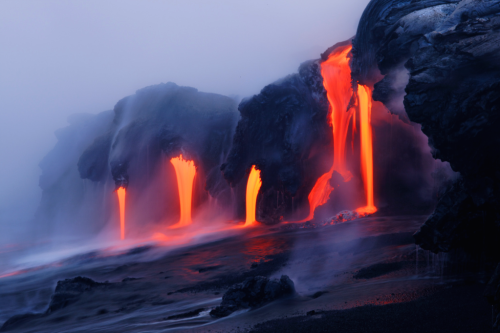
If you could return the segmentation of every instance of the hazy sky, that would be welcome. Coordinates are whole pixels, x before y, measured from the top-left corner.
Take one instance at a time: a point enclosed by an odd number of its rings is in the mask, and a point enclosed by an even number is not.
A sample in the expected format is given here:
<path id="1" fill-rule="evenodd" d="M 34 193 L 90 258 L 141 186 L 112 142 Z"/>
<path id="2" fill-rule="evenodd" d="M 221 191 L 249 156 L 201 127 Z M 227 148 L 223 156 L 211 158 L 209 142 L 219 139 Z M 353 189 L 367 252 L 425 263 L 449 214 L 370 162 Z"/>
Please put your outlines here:
<path id="1" fill-rule="evenodd" d="M 118 100 L 145 86 L 169 81 L 198 88 L 199 90 L 243 97 L 256 93 L 265 85 L 295 71 L 302 61 L 315 58 L 329 46 L 353 36 L 360 16 L 369 0 L 339 0 L 229 1 L 203 0 L 162 1 L 98 0 L 94 1 L 0 0 L 0 225 L 32 216 L 41 193 L 38 187 L 39 162 L 55 143 L 54 130 L 65 126 L 68 115 L 81 112 L 95 113 L 112 108 Z"/>

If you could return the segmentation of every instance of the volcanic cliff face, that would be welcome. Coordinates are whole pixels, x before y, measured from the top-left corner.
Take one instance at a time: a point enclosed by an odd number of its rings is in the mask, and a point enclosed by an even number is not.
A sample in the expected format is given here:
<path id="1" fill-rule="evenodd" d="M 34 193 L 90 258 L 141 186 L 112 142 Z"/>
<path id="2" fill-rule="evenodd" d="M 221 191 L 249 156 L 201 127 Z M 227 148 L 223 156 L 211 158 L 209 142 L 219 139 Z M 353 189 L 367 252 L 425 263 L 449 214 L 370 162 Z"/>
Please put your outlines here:
<path id="1" fill-rule="evenodd" d="M 374 97 L 388 105 L 401 88 L 394 78 L 406 68 L 409 74 L 409 81 L 405 88 L 404 107 L 410 120 L 422 125 L 422 130 L 428 137 L 434 158 L 450 162 L 453 169 L 462 175 L 441 198 L 435 211 L 415 236 L 417 244 L 433 252 L 448 251 L 454 248 L 463 248 L 470 253 L 481 254 L 492 260 L 500 260 L 500 172 L 500 137 L 497 129 L 500 122 L 500 15 L 500 3 L 496 1 L 463 1 L 372 1 L 361 19 L 355 43 L 354 80 L 374 80 L 377 67 L 385 77 L 375 85 Z M 489 288 L 489 299 L 497 304 L 497 315 L 499 310 L 500 290 L 498 271 Z"/>
<path id="2" fill-rule="evenodd" d="M 206 201 L 208 194 L 223 207 L 231 205 L 232 201 L 230 188 L 220 172 L 220 166 L 227 156 L 238 117 L 235 101 L 225 96 L 200 92 L 193 88 L 176 86 L 173 82 L 144 88 L 118 102 L 113 110 L 94 115 L 88 114 L 74 115 L 69 118 L 69 126 L 56 132 L 58 143 L 40 164 L 42 171 L 40 182 L 43 194 L 36 218 L 38 224 L 48 226 L 48 230 L 57 230 L 58 235 L 78 236 L 93 236 L 103 228 L 112 216 L 116 203 L 112 191 L 120 186 L 133 188 L 131 199 L 136 199 L 137 209 L 142 221 L 156 221 L 175 214 L 178 208 L 175 173 L 168 159 L 182 154 L 186 159 L 193 160 L 197 169 L 196 193 L 195 204 L 200 204 Z"/>
<path id="3" fill-rule="evenodd" d="M 298 73 L 290 75 L 263 88 L 259 94 L 242 101 L 239 106 L 241 118 L 236 129 L 232 147 L 227 160 L 221 167 L 225 179 L 233 186 L 241 181 L 253 164 L 261 171 L 262 186 L 260 191 L 258 203 L 258 221 L 277 222 L 292 211 L 292 196 L 296 197 L 295 205 L 307 200 L 307 196 L 317 178 L 327 171 L 332 157 L 328 156 L 332 142 L 331 130 L 328 124 L 328 102 L 321 75 L 319 61 L 309 61 L 300 66 Z"/>
<path id="4" fill-rule="evenodd" d="M 138 186 L 149 182 L 148 178 L 159 166 L 163 160 L 183 154 L 185 158 L 193 160 L 199 171 L 206 176 L 205 188 L 215 199 L 223 194 L 225 201 L 229 200 L 229 188 L 226 182 L 222 180 L 219 170 L 220 165 L 229 151 L 232 135 L 238 119 L 235 100 L 221 95 L 199 92 L 194 88 L 178 86 L 172 82 L 144 88 L 118 102 L 114 109 L 113 129 L 95 139 L 82 155 L 78 163 L 81 178 L 97 181 L 104 177 L 109 167 L 117 188 L 121 186 L 126 187 L 133 181 Z"/>

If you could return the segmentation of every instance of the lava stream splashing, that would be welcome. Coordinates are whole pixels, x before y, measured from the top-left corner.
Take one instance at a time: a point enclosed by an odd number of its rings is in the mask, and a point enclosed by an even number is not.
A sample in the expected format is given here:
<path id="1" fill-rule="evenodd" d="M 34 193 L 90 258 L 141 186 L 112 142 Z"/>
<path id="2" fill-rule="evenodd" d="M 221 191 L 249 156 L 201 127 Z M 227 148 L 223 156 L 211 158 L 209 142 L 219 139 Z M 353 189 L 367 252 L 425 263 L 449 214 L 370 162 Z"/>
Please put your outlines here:
<path id="1" fill-rule="evenodd" d="M 359 108 L 360 114 L 361 163 L 362 177 L 363 177 L 365 194 L 367 203 L 365 207 L 358 208 L 356 212 L 363 214 L 370 214 L 378 211 L 374 204 L 373 181 L 373 146 L 372 137 L 371 114 L 372 107 L 371 102 L 372 98 L 370 89 L 363 85 L 358 85 Z"/>
<path id="2" fill-rule="evenodd" d="M 116 192 L 117 194 L 119 205 L 120 226 L 120 238 L 123 240 L 125 237 L 125 209 L 126 189 L 123 187 L 119 187 Z"/>
<path id="3" fill-rule="evenodd" d="M 348 130 L 350 121 L 354 113 L 353 109 L 348 109 L 349 103 L 352 95 L 351 78 L 351 72 L 349 64 L 349 52 L 353 49 L 351 45 L 339 48 L 332 53 L 326 61 L 321 64 L 321 72 L 330 107 L 330 113 L 333 135 L 334 160 L 331 169 L 320 177 L 311 191 L 308 197 L 310 212 L 308 216 L 300 222 L 307 221 L 313 219 L 315 209 L 328 201 L 330 194 L 334 189 L 330 184 L 330 180 L 335 170 L 343 177 L 346 182 L 352 178 L 351 172 L 347 169 L 345 148 Z"/>
<path id="4" fill-rule="evenodd" d="M 352 178 L 351 172 L 347 169 L 346 156 L 346 140 L 350 121 L 354 113 L 354 109 L 348 107 L 352 96 L 351 77 L 351 72 L 348 55 L 353 46 L 348 45 L 331 54 L 327 60 L 321 64 L 321 73 L 323 77 L 323 84 L 327 92 L 327 96 L 331 110 L 331 120 L 333 132 L 333 136 L 334 160 L 331 172 L 336 171 L 343 177 L 346 182 Z"/>
<path id="5" fill-rule="evenodd" d="M 260 170 L 256 170 L 255 165 L 253 165 L 248 178 L 246 192 L 246 221 L 244 227 L 250 226 L 256 223 L 256 206 L 257 198 L 262 182 L 260 176 Z"/>
<path id="6" fill-rule="evenodd" d="M 192 223 L 191 215 L 192 201 L 193 185 L 196 169 L 193 161 L 188 160 L 184 160 L 181 153 L 180 157 L 175 157 L 170 160 L 175 169 L 177 181 L 180 204 L 180 218 L 179 222 L 171 227 L 172 228 L 184 227 Z"/>

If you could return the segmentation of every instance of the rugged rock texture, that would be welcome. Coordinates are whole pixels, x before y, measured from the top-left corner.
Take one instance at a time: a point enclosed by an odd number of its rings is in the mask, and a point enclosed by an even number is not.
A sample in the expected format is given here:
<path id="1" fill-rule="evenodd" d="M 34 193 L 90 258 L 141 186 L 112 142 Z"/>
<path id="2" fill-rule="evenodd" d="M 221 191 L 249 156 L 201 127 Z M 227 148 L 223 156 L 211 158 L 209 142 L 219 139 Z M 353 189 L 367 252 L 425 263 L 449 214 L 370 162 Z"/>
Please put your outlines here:
<path id="1" fill-rule="evenodd" d="M 306 200 L 309 192 L 318 177 L 327 171 L 331 165 L 331 154 L 332 134 L 327 119 L 329 106 L 321 75 L 319 61 L 310 61 L 300 65 L 298 73 L 286 77 L 263 88 L 259 94 L 242 101 L 239 106 L 241 118 L 236 129 L 231 150 L 226 162 L 222 166 L 224 178 L 233 186 L 244 178 L 253 164 L 261 171 L 262 186 L 258 202 L 259 221 L 276 222 L 287 212 L 291 211 L 291 197 L 295 196 L 297 201 Z M 273 206 L 269 204 L 277 202 L 277 196 L 280 202 Z"/>
<path id="2" fill-rule="evenodd" d="M 405 88 L 404 107 L 410 120 L 422 125 L 422 131 L 428 136 L 434 157 L 448 162 L 461 176 L 441 197 L 435 211 L 415 236 L 417 244 L 433 252 L 448 251 L 454 248 L 459 248 L 493 262 L 500 259 L 500 167 L 500 136 L 497 129 L 500 124 L 500 2 L 475 0 L 451 1 L 390 1 L 378 0 L 370 3 L 361 20 L 355 40 L 354 80 L 372 83 L 379 80 L 377 68 L 385 77 L 375 85 L 374 97 L 387 104 L 400 93 L 401 85 L 395 79 L 400 71 L 408 70 L 409 80 Z M 499 300 L 490 290 L 499 290 L 500 282 L 493 278 L 489 285 L 490 301 L 494 303 L 498 314 Z"/>
<path id="3" fill-rule="evenodd" d="M 101 178 L 109 162 L 111 171 L 116 187 L 128 187 L 130 180 L 130 173 L 134 174 L 136 183 L 145 182 L 145 176 L 159 163 L 163 156 L 169 159 L 182 153 L 185 158 L 194 160 L 200 171 L 206 173 L 206 189 L 214 197 L 228 188 L 226 183 L 222 181 L 219 168 L 228 152 L 238 117 L 235 100 L 221 95 L 199 92 L 194 88 L 178 86 L 170 82 L 168 83 L 147 87 L 137 91 L 135 95 L 129 96 L 119 101 L 114 108 L 114 129 L 96 138 L 94 142 L 82 155 L 78 163 L 81 177 L 85 179 L 97 180 Z"/>
<path id="4" fill-rule="evenodd" d="M 96 282 L 89 278 L 79 276 L 71 279 L 66 279 L 58 282 L 53 295 L 50 302 L 49 307 L 46 313 L 49 314 L 60 309 L 65 307 L 75 302 L 80 298 L 83 293 L 86 293 L 101 287 L 108 285 L 107 283 L 100 283 Z"/>
<path id="5" fill-rule="evenodd" d="M 294 282 L 286 275 L 282 275 L 280 279 L 271 280 L 265 277 L 261 276 L 252 277 L 247 279 L 242 283 L 231 287 L 224 295 L 221 305 L 210 312 L 210 315 L 214 317 L 225 317 L 240 309 L 256 308 L 282 297 L 294 294 L 295 292 Z"/>

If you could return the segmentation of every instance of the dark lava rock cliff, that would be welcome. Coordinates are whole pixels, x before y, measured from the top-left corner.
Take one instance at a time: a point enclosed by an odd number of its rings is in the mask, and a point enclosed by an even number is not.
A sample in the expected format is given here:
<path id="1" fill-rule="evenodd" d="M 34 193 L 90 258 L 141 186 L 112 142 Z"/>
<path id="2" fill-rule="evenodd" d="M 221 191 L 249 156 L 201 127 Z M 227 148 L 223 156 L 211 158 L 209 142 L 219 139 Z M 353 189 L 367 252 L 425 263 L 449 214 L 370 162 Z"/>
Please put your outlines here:
<path id="1" fill-rule="evenodd" d="M 194 160 L 199 172 L 206 174 L 206 189 L 214 198 L 228 188 L 226 183 L 221 181 L 221 176 L 218 170 L 229 150 L 234 129 L 238 118 L 235 101 L 222 95 L 199 92 L 194 88 L 182 87 L 170 82 L 169 83 L 146 87 L 119 101 L 114 108 L 114 129 L 96 138 L 82 155 L 78 163 L 81 178 L 96 181 L 102 178 L 109 164 L 111 173 L 117 187 L 127 186 L 131 180 L 139 183 L 144 182 L 147 174 L 158 165 L 163 157 L 169 159 L 182 153 L 185 158 Z M 132 173 L 135 180 L 129 179 Z"/>
<path id="2" fill-rule="evenodd" d="M 271 280 L 263 276 L 259 276 L 248 278 L 243 282 L 232 287 L 223 295 L 222 303 L 210 312 L 211 316 L 216 318 L 221 317 L 225 317 L 236 311 L 241 309 L 256 308 L 283 297 L 295 294 L 295 287 L 293 281 L 286 275 L 282 275 L 280 279 Z"/>
<path id="3" fill-rule="evenodd" d="M 465 0 L 461 1 L 380 1 L 371 1 L 363 15 L 354 44 L 353 80 L 375 83 L 374 98 L 383 102 L 391 109 L 390 101 L 404 88 L 404 110 L 411 121 L 421 124 L 423 132 L 428 136 L 434 158 L 449 162 L 454 171 L 460 172 L 460 178 L 442 195 L 434 212 L 415 235 L 416 243 L 425 249 L 437 252 L 460 248 L 473 255 L 491 261 L 500 260 L 500 159 L 500 136 L 497 129 L 500 124 L 500 1 Z M 500 323 L 500 305 L 498 295 L 500 283 L 494 276 L 488 288 L 489 299 L 495 306 L 494 314 Z M 408 73 L 409 81 L 397 82 L 396 77 L 402 72 Z M 378 69 L 385 76 L 380 80 Z"/>
<path id="4" fill-rule="evenodd" d="M 266 222 L 277 222 L 287 213 L 291 212 L 291 197 L 295 196 L 297 202 L 307 201 L 307 196 L 317 179 L 329 169 L 332 157 L 328 158 L 332 143 L 331 129 L 327 119 L 329 107 L 323 83 L 319 61 L 309 61 L 300 66 L 298 73 L 290 75 L 263 88 L 259 94 L 242 101 L 239 106 L 241 118 L 236 129 L 231 150 L 226 162 L 222 166 L 224 178 L 233 186 L 244 178 L 253 164 L 261 171 L 262 185 L 258 201 L 258 220 Z M 284 198 L 272 207 L 269 203 L 277 203 L 276 197 Z"/>

